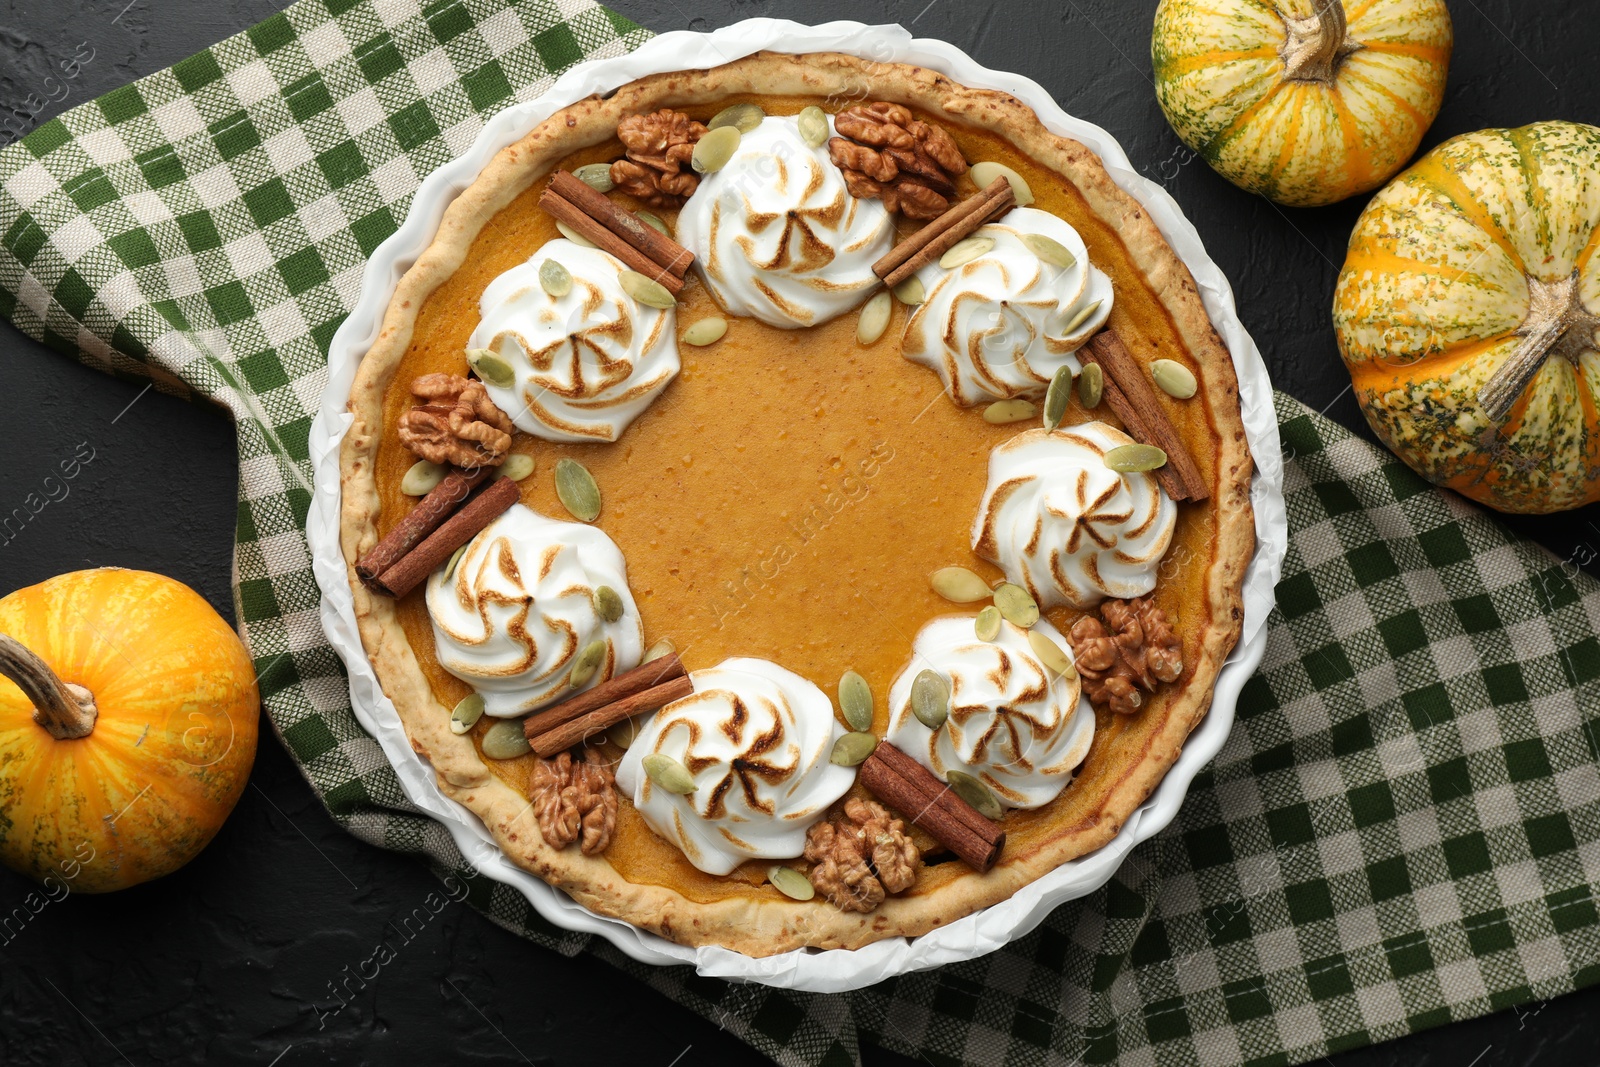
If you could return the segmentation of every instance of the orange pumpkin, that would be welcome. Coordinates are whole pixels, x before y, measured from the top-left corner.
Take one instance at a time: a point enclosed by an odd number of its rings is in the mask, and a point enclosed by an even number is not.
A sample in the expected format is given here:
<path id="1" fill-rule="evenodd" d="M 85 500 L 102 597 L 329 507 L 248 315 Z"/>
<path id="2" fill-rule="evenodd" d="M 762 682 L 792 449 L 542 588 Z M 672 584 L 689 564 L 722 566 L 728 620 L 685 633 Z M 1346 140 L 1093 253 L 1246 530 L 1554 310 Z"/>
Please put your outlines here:
<path id="1" fill-rule="evenodd" d="M 149 572 L 106 568 L 65 574 L 0 599 L 0 745 L 0 861 L 17 872 L 79 892 L 107 892 L 168 874 L 193 858 L 214 836 L 244 789 L 257 745 L 259 702 L 253 664 L 241 640 L 203 598 L 177 581 Z"/>

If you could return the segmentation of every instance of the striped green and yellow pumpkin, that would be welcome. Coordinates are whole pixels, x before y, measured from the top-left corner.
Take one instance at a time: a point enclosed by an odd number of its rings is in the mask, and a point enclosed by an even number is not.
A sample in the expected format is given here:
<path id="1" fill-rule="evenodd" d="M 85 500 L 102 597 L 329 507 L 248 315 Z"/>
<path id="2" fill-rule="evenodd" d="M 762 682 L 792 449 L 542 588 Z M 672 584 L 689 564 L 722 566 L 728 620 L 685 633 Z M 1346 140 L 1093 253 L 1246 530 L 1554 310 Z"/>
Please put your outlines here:
<path id="1" fill-rule="evenodd" d="M 1424 477 L 1502 511 L 1545 514 L 1600 500 L 1600 358 L 1596 338 L 1600 305 L 1600 129 L 1566 121 L 1468 133 L 1441 144 L 1374 197 L 1357 223 L 1337 285 L 1333 313 L 1339 345 L 1367 419 L 1386 444 Z"/>
<path id="2" fill-rule="evenodd" d="M 1378 187 L 1408 161 L 1441 106 L 1452 43 L 1452 24 L 1443 0 L 1161 0 L 1151 43 L 1158 102 L 1180 138 L 1234 185 L 1295 207 L 1325 205 Z"/>

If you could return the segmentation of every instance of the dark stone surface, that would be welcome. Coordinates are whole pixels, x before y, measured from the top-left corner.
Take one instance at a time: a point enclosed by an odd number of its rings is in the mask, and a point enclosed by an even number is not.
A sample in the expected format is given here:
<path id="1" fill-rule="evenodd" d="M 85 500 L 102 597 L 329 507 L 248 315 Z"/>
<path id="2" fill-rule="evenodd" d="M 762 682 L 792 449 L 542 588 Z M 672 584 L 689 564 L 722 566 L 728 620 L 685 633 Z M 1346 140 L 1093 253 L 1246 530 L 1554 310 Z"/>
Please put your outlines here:
<path id="1" fill-rule="evenodd" d="M 761 1063 L 737 1040 L 593 958 L 563 959 L 504 932 L 465 906 L 451 904 L 408 940 L 393 928 L 440 885 L 417 861 L 361 845 L 332 823 L 266 727 L 252 782 L 232 818 L 203 856 L 169 879 L 107 898 L 72 896 L 49 905 L 0 949 L 0 1064 L 411 1063 L 622 1062 L 665 1067 L 690 1046 L 683 1063 Z M 1332 285 L 1360 201 L 1309 212 L 1281 209 L 1235 190 L 1184 150 L 1159 113 L 1149 81 L 1148 37 L 1155 0 L 1016 0 L 1009 4 L 943 0 L 620 0 L 614 6 L 654 30 L 709 29 L 751 16 L 904 22 L 920 35 L 949 39 L 987 65 L 1035 77 L 1070 111 L 1109 128 L 1137 166 L 1176 196 L 1235 285 L 1241 312 L 1281 388 L 1364 433 L 1328 324 Z M 0 325 L 9 416 L 0 422 L 0 500 L 9 510 L 84 441 L 95 456 L 61 501 L 52 503 L 0 552 L 0 591 L 88 565 L 118 564 L 161 571 L 191 584 L 227 615 L 236 455 L 225 416 L 80 367 Z M 270 0 L 8 0 L 0 10 L 0 108 L 34 111 L 28 97 L 48 98 L 33 123 L 175 61 L 273 13 Z M 1596 43 L 1593 5 L 1546 0 L 1466 0 L 1452 5 L 1458 39 L 1447 102 L 1424 147 L 1466 130 L 1553 118 L 1600 122 L 1600 101 L 1590 88 Z M 1330 1058 L 1337 1067 L 1407 1064 L 1471 1067 L 1600 1062 L 1599 991 L 1589 991 Z M 1514 524 L 1564 558 L 1590 565 L 1600 541 L 1600 516 L 1595 510 Z M 319 1020 L 338 984 L 385 939 L 397 956 L 340 1011 Z M 96 54 L 72 81 L 48 80 L 83 42 Z M 0 912 L 9 912 L 30 885 L 0 871 Z M 912 1063 L 869 1048 L 868 1063 Z"/>

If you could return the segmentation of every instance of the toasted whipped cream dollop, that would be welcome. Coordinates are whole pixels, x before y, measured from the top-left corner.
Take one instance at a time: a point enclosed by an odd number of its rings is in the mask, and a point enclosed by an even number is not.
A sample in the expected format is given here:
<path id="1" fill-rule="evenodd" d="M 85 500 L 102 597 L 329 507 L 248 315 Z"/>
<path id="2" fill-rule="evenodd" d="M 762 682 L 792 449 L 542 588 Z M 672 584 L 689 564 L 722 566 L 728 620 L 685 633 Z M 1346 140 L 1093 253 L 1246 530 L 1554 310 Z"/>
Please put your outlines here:
<path id="1" fill-rule="evenodd" d="M 480 300 L 481 321 L 470 336 L 468 348 L 493 350 L 514 370 L 514 382 L 508 389 L 485 383 L 490 397 L 524 432 L 555 442 L 614 441 L 680 371 L 674 312 L 643 305 L 625 294 L 619 278 L 627 266 L 607 252 L 558 238 L 541 246 L 528 261 L 505 272 L 489 284 Z M 571 275 L 571 289 L 560 297 L 551 296 L 539 283 L 540 266 L 552 258 Z"/>
<path id="2" fill-rule="evenodd" d="M 503 717 L 516 716 L 553 703 L 638 665 L 642 652 L 642 625 L 628 585 L 623 554 L 604 532 L 587 524 L 550 519 L 519 503 L 508 510 L 472 539 L 452 570 L 444 566 L 428 577 L 426 596 L 439 664 L 484 696 L 486 714 Z M 589 681 L 577 691 L 569 687 L 569 674 L 579 652 L 594 641 L 605 641 L 605 655 Z M 604 585 L 619 594 L 624 610 L 616 622 L 606 623 L 595 608 L 595 592 Z"/>
<path id="3" fill-rule="evenodd" d="M 795 117 L 766 117 L 757 128 L 743 136 L 732 158 L 720 169 L 703 177 L 677 217 L 676 239 L 696 255 L 696 266 L 719 305 L 734 315 L 752 317 L 783 329 L 823 323 L 861 304 L 879 283 L 870 266 L 891 248 L 896 237 L 892 218 L 879 199 L 858 199 L 850 195 L 842 173 L 829 159 L 825 143 L 813 149 L 802 140 Z"/>
<path id="4" fill-rule="evenodd" d="M 948 270 L 932 262 L 917 273 L 927 295 L 910 317 L 901 344 L 905 358 L 937 371 L 955 402 L 964 407 L 992 400 L 1042 397 L 1056 371 L 1065 364 L 1076 374 L 1080 366 L 1073 353 L 1105 322 L 1114 301 L 1111 281 L 1090 263 L 1086 246 L 1073 227 L 1057 216 L 1032 208 L 1015 208 L 996 223 L 983 226 L 973 237 L 993 239 L 993 248 L 974 259 Z M 1045 263 L 1022 240 L 1031 233 L 1055 240 L 1074 258 L 1066 268 Z"/>
<path id="5" fill-rule="evenodd" d="M 991 451 L 987 485 L 971 535 L 974 552 L 1000 566 L 1009 580 L 1028 589 L 1042 609 L 1062 605 L 1088 609 L 1107 597 L 1132 598 L 1148 593 L 1155 587 L 1159 564 L 1171 544 L 1178 509 L 1152 473 L 1122 473 L 1109 469 L 1102 460 L 1107 450 L 1135 442 L 1123 432 L 1103 423 L 1092 422 L 1052 431 L 1033 429 L 1017 435 Z"/>
<path id="6" fill-rule="evenodd" d="M 1095 728 L 1094 714 L 1075 672 L 1069 676 L 1053 675 L 1038 658 L 1024 628 L 1004 621 L 996 640 L 986 643 L 975 636 L 972 616 L 948 616 L 931 621 L 920 630 L 914 642 L 912 662 L 893 682 L 889 695 L 890 724 L 886 739 L 943 779 L 951 769 L 979 777 L 1006 807 L 1037 808 L 1060 795 L 1089 751 Z M 948 720 L 937 730 L 931 730 L 912 714 L 910 696 L 914 678 L 924 669 L 933 669 L 948 682 L 952 703 Z M 1071 655 L 1070 647 L 1050 623 L 1041 619 L 1032 629 Z"/>
<path id="7" fill-rule="evenodd" d="M 746 860 L 792 858 L 802 854 L 807 831 L 852 784 L 856 771 L 829 763 L 834 741 L 843 733 L 828 696 L 812 683 L 766 660 L 731 657 L 712 669 L 690 672 L 694 693 L 661 709 L 642 727 L 617 769 L 617 782 L 654 832 L 677 845 L 695 867 L 710 874 L 725 875 Z M 682 796 L 658 787 L 643 771 L 642 759 L 658 752 L 681 762 L 695 778 L 696 790 Z"/>

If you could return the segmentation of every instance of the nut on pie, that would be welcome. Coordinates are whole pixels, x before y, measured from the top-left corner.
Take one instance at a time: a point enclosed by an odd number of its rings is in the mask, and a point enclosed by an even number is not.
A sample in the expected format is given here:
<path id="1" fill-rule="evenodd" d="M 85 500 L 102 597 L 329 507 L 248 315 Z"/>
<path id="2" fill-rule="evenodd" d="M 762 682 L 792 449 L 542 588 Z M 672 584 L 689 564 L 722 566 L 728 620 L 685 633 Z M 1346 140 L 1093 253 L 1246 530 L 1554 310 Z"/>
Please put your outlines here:
<path id="1" fill-rule="evenodd" d="M 344 442 L 342 539 L 364 645 L 415 749 L 434 765 L 440 788 L 480 817 L 508 857 L 589 908 L 686 945 L 719 945 L 754 956 L 919 935 L 991 904 L 1111 839 L 1175 761 L 1240 633 L 1242 575 L 1254 548 L 1247 450 L 1234 371 L 1187 270 L 1144 212 L 1083 145 L 1050 133 L 1020 101 L 921 69 L 833 55 L 760 54 L 718 68 L 650 77 L 564 109 L 500 154 L 451 205 L 432 244 L 403 277 L 348 401 L 354 422 Z"/>

